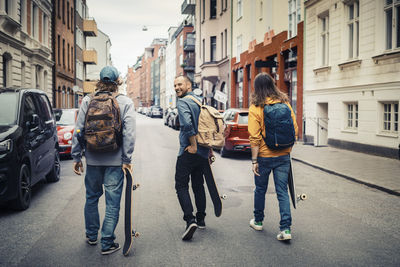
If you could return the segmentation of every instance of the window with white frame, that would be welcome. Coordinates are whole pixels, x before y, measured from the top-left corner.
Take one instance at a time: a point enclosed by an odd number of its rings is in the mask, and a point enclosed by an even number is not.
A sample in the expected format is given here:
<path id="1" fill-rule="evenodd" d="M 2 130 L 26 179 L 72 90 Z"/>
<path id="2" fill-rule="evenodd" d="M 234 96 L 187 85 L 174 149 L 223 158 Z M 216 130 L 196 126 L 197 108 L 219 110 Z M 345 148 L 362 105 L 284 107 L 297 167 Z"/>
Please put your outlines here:
<path id="1" fill-rule="evenodd" d="M 359 54 L 359 1 L 354 1 L 346 5 L 347 17 L 348 40 L 348 58 L 350 59 L 354 58 L 358 58 Z"/>
<path id="2" fill-rule="evenodd" d="M 400 0 L 385 0 L 384 13 L 385 11 L 385 34 L 386 44 L 385 46 L 386 50 L 391 50 L 396 48 L 400 48 Z"/>
<path id="3" fill-rule="evenodd" d="M 237 19 L 241 18 L 243 15 L 243 1 L 241 0 L 237 0 Z"/>
<path id="4" fill-rule="evenodd" d="M 322 16 L 319 17 L 320 35 L 320 54 L 321 62 L 320 62 L 322 66 L 327 66 L 329 61 L 329 17 L 328 13 L 327 13 Z"/>
<path id="5" fill-rule="evenodd" d="M 39 32 L 39 10 L 36 4 L 33 4 L 32 19 L 32 35 L 37 41 L 39 37 L 38 30 Z"/>
<path id="6" fill-rule="evenodd" d="M 82 31 L 78 28 L 76 30 L 76 45 L 82 49 L 84 49 L 84 36 Z"/>
<path id="7" fill-rule="evenodd" d="M 20 21 L 22 28 L 22 29 L 25 33 L 27 30 L 27 16 L 26 12 L 27 12 L 26 0 L 21 0 L 20 5 L 20 13 L 21 13 L 20 17 Z"/>
<path id="8" fill-rule="evenodd" d="M 382 120 L 383 118 L 382 128 L 382 132 L 387 133 L 397 134 L 398 132 L 398 116 L 399 112 L 398 108 L 399 106 L 399 102 L 384 102 L 380 104 L 382 104 L 383 112 L 382 116 L 383 114 Z"/>
<path id="9" fill-rule="evenodd" d="M 49 24 L 48 15 L 47 17 L 44 13 L 43 18 L 43 25 L 42 29 L 43 31 L 42 35 L 43 37 L 43 41 L 42 41 L 45 46 L 48 46 L 49 43 L 48 30 L 49 32 L 48 27 L 48 22 Z"/>
<path id="10" fill-rule="evenodd" d="M 291 38 L 297 35 L 297 24 L 300 22 L 301 18 L 301 4 L 300 0 L 290 0 L 288 1 L 289 11 L 289 16 L 288 14 L 289 22 L 289 27 L 288 38 Z"/>
<path id="11" fill-rule="evenodd" d="M 357 130 L 358 128 L 358 103 L 346 103 L 347 120 L 346 121 L 346 129 L 350 129 Z"/>
<path id="12" fill-rule="evenodd" d="M 236 57 L 236 62 L 240 62 L 240 55 L 242 52 L 242 35 L 239 35 L 237 38 L 237 50 L 236 48 L 237 52 L 236 50 L 237 54 Z"/>

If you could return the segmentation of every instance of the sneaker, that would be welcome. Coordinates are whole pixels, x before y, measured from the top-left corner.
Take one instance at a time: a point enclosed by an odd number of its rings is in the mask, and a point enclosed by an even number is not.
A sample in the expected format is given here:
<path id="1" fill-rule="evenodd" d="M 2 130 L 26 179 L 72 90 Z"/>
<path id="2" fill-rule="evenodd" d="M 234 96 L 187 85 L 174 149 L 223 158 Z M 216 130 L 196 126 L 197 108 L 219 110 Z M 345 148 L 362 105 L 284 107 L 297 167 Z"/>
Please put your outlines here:
<path id="1" fill-rule="evenodd" d="M 282 241 L 286 240 L 290 240 L 292 239 L 291 232 L 289 229 L 285 229 L 287 230 L 280 231 L 277 236 L 277 239 Z"/>
<path id="2" fill-rule="evenodd" d="M 103 255 L 107 255 L 113 253 L 117 251 L 121 248 L 118 243 L 113 243 L 110 248 L 106 249 L 105 251 L 103 248 L 101 254 Z"/>
<path id="3" fill-rule="evenodd" d="M 206 225 L 204 219 L 200 220 L 197 220 L 197 225 L 199 229 L 205 229 L 206 227 Z"/>
<path id="4" fill-rule="evenodd" d="M 191 239 L 198 226 L 194 220 L 189 222 L 188 221 L 186 229 L 182 236 L 182 240 L 186 241 Z"/>
<path id="5" fill-rule="evenodd" d="M 90 245 L 96 245 L 97 243 L 97 239 L 90 239 L 87 235 L 86 237 L 87 243 Z"/>
<path id="6" fill-rule="evenodd" d="M 255 219 L 251 219 L 250 223 L 250 227 L 251 227 L 256 230 L 259 231 L 261 231 L 263 228 L 262 220 L 261 222 L 256 222 Z"/>

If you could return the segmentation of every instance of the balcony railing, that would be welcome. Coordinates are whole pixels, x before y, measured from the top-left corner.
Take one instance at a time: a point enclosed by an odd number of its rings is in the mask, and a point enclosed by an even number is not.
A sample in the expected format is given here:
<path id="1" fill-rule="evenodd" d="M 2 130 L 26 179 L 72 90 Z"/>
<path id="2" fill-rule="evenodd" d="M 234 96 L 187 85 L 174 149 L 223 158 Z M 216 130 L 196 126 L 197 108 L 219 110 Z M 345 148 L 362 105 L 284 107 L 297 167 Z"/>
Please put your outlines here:
<path id="1" fill-rule="evenodd" d="M 185 71 L 194 71 L 195 69 L 195 57 L 191 56 L 187 56 L 183 61 L 183 62 L 182 66 Z"/>
<path id="2" fill-rule="evenodd" d="M 97 36 L 97 24 L 95 20 L 93 19 L 85 19 L 83 22 L 83 30 L 85 35 L 88 36 Z"/>
<path id="3" fill-rule="evenodd" d="M 195 14 L 195 0 L 184 0 L 181 6 L 181 12 L 182 14 L 193 15 Z"/>

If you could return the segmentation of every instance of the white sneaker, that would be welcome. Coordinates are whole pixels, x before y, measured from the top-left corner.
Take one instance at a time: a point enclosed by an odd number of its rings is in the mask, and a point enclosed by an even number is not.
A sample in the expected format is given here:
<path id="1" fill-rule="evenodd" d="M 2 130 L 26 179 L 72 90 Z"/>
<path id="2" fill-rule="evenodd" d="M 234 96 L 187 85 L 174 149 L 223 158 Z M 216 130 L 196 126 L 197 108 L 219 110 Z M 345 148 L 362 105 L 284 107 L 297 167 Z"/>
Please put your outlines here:
<path id="1" fill-rule="evenodd" d="M 250 222 L 250 227 L 251 227 L 256 230 L 259 231 L 261 231 L 263 229 L 262 222 L 255 222 L 255 219 L 251 219 Z"/>
<path id="2" fill-rule="evenodd" d="M 290 240 L 292 239 L 291 232 L 289 229 L 285 229 L 287 230 L 280 231 L 277 236 L 277 239 L 282 241 L 286 240 Z"/>

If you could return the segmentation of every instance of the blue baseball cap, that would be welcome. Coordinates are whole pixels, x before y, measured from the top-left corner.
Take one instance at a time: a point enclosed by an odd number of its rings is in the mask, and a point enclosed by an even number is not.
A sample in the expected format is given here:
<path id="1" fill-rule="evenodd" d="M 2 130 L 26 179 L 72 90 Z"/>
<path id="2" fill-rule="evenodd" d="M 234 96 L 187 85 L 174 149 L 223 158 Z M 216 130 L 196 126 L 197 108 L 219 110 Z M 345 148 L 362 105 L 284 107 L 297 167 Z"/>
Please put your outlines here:
<path id="1" fill-rule="evenodd" d="M 103 68 L 102 69 L 100 73 L 100 77 L 101 81 L 105 82 L 106 83 L 115 83 L 119 76 L 119 72 L 118 71 L 115 67 L 111 66 L 107 66 Z"/>

